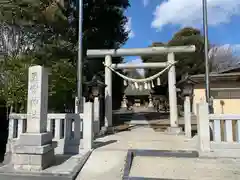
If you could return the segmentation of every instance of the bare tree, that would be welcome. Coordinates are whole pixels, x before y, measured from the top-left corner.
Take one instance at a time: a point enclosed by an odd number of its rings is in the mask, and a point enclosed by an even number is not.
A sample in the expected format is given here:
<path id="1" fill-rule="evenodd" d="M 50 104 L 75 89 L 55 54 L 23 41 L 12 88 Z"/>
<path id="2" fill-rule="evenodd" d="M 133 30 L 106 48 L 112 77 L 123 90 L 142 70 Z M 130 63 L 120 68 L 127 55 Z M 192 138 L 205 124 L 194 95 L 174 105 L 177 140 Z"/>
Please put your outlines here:
<path id="1" fill-rule="evenodd" d="M 209 58 L 211 66 L 211 71 L 214 72 L 221 72 L 235 67 L 239 65 L 240 61 L 239 50 L 238 52 L 239 46 L 237 45 L 233 45 L 225 44 L 227 45 L 218 46 L 214 46 L 210 49 L 209 54 Z"/>
<path id="2" fill-rule="evenodd" d="M 7 55 L 14 55 L 18 52 L 21 47 L 20 45 L 21 37 L 21 33 L 20 29 L 15 26 L 11 26 L 6 24 L 2 24 L 0 27 L 0 43 L 1 49 L 9 54 Z"/>
<path id="3" fill-rule="evenodd" d="M 34 49 L 34 40 L 37 38 L 33 36 L 31 32 L 28 31 L 28 29 L 20 26 L 15 25 L 11 25 L 4 23 L 2 24 L 0 24 L 0 52 L 6 52 L 8 56 L 16 56 L 21 55 L 21 53 Z"/>

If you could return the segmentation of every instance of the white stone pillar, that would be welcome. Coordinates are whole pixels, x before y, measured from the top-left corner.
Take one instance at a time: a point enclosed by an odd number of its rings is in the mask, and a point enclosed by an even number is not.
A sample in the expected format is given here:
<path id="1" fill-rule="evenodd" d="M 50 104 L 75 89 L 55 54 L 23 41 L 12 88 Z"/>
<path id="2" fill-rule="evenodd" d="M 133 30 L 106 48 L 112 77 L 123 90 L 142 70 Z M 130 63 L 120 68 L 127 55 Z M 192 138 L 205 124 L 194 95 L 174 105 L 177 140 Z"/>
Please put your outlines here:
<path id="1" fill-rule="evenodd" d="M 79 110 L 79 108 L 78 97 L 75 97 L 75 109 L 74 110 L 75 114 L 78 114 Z"/>
<path id="2" fill-rule="evenodd" d="M 20 134 L 25 133 L 26 127 L 26 119 L 18 119 L 18 136 L 20 136 Z"/>
<path id="3" fill-rule="evenodd" d="M 55 124 L 54 128 L 55 127 L 54 131 L 55 131 L 54 141 L 58 142 L 57 143 L 57 147 L 55 149 L 55 154 L 64 154 L 65 149 L 64 145 L 67 141 L 64 139 L 63 138 L 62 134 L 63 135 L 64 134 L 65 136 L 65 134 L 61 132 L 64 132 L 64 129 L 63 129 L 66 125 L 66 123 L 64 127 L 61 125 L 64 123 L 65 119 L 61 119 L 57 118 L 55 120 Z"/>
<path id="4" fill-rule="evenodd" d="M 94 99 L 94 134 L 98 134 L 100 131 L 100 106 L 99 99 L 100 98 L 96 97 Z"/>
<path id="5" fill-rule="evenodd" d="M 9 126 L 8 137 L 8 141 L 6 147 L 6 152 L 12 152 L 12 148 L 14 147 L 14 138 L 17 138 L 17 122 L 18 124 L 17 120 L 16 120 L 10 116 L 9 117 Z"/>
<path id="6" fill-rule="evenodd" d="M 83 110 L 84 109 L 83 126 L 83 146 L 84 150 L 91 150 L 93 147 L 93 117 L 94 113 L 93 104 L 92 102 L 85 102 L 84 106 Z"/>
<path id="7" fill-rule="evenodd" d="M 62 121 L 64 120 L 56 118 L 55 121 L 55 135 L 54 140 L 55 138 L 58 142 L 62 137 L 62 132 L 65 130 L 63 129 L 62 128 Z"/>
<path id="8" fill-rule="evenodd" d="M 27 117 L 27 133 L 20 134 L 20 137 L 17 144 L 13 149 L 12 163 L 13 163 L 15 169 L 31 171 L 40 171 L 48 167 L 54 163 L 54 148 L 56 147 L 52 142 L 52 133 L 47 131 L 47 121 L 48 99 L 48 74 L 44 68 L 40 66 L 34 66 L 29 68 L 28 94 Z"/>
<path id="9" fill-rule="evenodd" d="M 189 96 L 185 96 L 184 105 L 184 116 L 185 134 L 188 138 L 191 138 L 191 105 L 190 98 Z"/>
<path id="10" fill-rule="evenodd" d="M 170 67 L 168 73 L 168 82 L 169 98 L 170 116 L 170 126 L 174 128 L 174 127 L 178 127 L 178 118 L 177 103 L 177 99 L 176 82 L 176 72 L 175 67 L 174 65 Z M 175 62 L 174 57 L 174 53 L 168 53 L 168 63 L 173 63 Z"/>
<path id="11" fill-rule="evenodd" d="M 75 107 L 74 111 L 76 114 L 79 113 L 83 113 L 83 105 L 85 101 L 83 100 L 85 100 L 84 97 L 81 97 L 79 100 L 78 97 L 75 97 Z"/>
<path id="12" fill-rule="evenodd" d="M 105 127 L 111 127 L 112 125 L 112 74 L 111 70 L 107 67 L 105 67 L 105 84 L 107 85 L 105 89 Z M 105 64 L 106 66 L 110 66 L 112 63 L 112 57 L 109 55 L 108 54 L 105 58 Z"/>
<path id="13" fill-rule="evenodd" d="M 66 142 L 70 140 L 71 138 L 72 124 L 72 119 L 66 118 L 65 119 L 64 134 L 64 138 Z"/>
<path id="14" fill-rule="evenodd" d="M 200 153 L 205 153 L 210 152 L 210 132 L 209 127 L 210 129 L 209 116 L 209 107 L 207 103 L 200 103 L 198 104 L 197 105 L 197 124 L 198 128 L 197 129 L 198 135 L 199 141 L 198 139 Z"/>

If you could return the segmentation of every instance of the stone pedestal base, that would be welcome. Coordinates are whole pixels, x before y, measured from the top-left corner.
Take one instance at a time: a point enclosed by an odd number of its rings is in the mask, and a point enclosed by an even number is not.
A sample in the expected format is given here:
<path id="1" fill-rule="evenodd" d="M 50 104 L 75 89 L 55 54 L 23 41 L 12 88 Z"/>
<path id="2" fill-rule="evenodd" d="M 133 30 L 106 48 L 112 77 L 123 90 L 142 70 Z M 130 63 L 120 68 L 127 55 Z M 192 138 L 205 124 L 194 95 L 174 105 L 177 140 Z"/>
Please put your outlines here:
<path id="1" fill-rule="evenodd" d="M 94 136 L 98 135 L 100 131 L 100 122 L 98 121 L 94 121 L 93 124 L 93 128 Z"/>
<path id="2" fill-rule="evenodd" d="M 153 108 L 154 106 L 152 102 L 151 101 L 148 105 L 148 108 Z"/>
<path id="3" fill-rule="evenodd" d="M 54 150 L 52 150 L 43 154 L 13 154 L 12 160 L 14 163 L 14 169 L 28 171 L 40 171 L 45 169 L 54 164 Z"/>
<path id="4" fill-rule="evenodd" d="M 127 107 L 121 107 L 120 110 L 120 112 L 126 112 L 127 111 Z"/>
<path id="5" fill-rule="evenodd" d="M 52 134 L 49 132 L 46 133 L 41 133 L 37 134 L 31 133 L 27 133 L 21 134 L 19 139 L 13 149 L 12 162 L 16 170 L 35 171 L 40 171 L 50 166 L 55 162 L 54 149 L 57 145 L 52 143 Z"/>
<path id="6" fill-rule="evenodd" d="M 112 134 L 114 133 L 114 127 L 107 127 L 103 126 L 100 131 L 102 131 L 100 133 L 101 135 Z"/>
<path id="7" fill-rule="evenodd" d="M 182 128 L 180 127 L 168 127 L 167 130 L 168 133 L 173 134 L 181 134 L 182 132 Z"/>
<path id="8" fill-rule="evenodd" d="M 127 108 L 127 104 L 124 102 L 122 102 L 121 107 L 122 108 Z"/>
<path id="9" fill-rule="evenodd" d="M 151 112 L 155 112 L 156 110 L 155 111 L 154 107 L 149 107 L 148 105 L 147 110 Z"/>

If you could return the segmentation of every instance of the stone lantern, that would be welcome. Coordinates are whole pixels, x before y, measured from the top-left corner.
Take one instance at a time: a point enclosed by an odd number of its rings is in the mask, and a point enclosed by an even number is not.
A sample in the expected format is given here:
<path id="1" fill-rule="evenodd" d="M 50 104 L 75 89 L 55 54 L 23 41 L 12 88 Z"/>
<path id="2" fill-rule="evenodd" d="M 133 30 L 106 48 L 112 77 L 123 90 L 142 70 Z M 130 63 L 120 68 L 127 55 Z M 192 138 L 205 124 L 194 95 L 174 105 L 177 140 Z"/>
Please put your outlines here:
<path id="1" fill-rule="evenodd" d="M 86 99 L 86 102 L 93 102 L 95 97 L 102 98 L 104 96 L 104 92 L 106 85 L 101 81 L 96 77 L 98 76 L 94 76 L 91 81 L 85 83 L 85 91 L 84 95 Z"/>
<path id="2" fill-rule="evenodd" d="M 100 121 L 101 117 L 100 106 L 100 101 L 99 103 L 100 98 L 104 97 L 104 92 L 106 85 L 95 76 L 94 76 L 91 81 L 84 83 L 85 87 L 84 96 L 85 97 L 84 110 L 83 128 L 83 145 L 85 149 L 92 149 L 93 147 L 93 140 L 96 135 L 99 134 L 100 130 Z"/>
<path id="3" fill-rule="evenodd" d="M 190 138 L 191 138 L 191 98 L 193 97 L 193 93 L 194 85 L 198 82 L 193 81 L 189 76 L 186 76 L 186 77 L 179 81 L 177 85 L 181 90 L 181 96 L 184 97 L 184 113 L 185 135 Z"/>
<path id="4" fill-rule="evenodd" d="M 188 79 L 182 83 L 181 91 L 181 95 L 184 97 L 189 96 L 187 97 L 192 97 L 193 93 L 193 89 L 195 84 L 197 83 L 193 81 L 194 80 Z"/>

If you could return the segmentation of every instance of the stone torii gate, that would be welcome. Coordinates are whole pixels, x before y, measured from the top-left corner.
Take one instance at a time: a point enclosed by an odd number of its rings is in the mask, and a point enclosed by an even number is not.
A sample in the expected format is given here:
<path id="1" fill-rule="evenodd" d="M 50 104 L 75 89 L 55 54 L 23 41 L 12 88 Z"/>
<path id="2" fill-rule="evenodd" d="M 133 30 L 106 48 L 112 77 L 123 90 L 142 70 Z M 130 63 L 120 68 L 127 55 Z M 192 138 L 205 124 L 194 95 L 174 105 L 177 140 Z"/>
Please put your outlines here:
<path id="1" fill-rule="evenodd" d="M 93 50 L 87 50 L 87 58 L 96 58 L 105 57 L 105 84 L 107 85 L 105 91 L 105 127 L 112 127 L 112 71 L 108 68 L 110 67 L 113 69 L 134 69 L 157 68 L 164 68 L 171 64 L 175 64 L 175 58 L 174 53 L 187 53 L 195 51 L 195 46 L 176 46 L 174 47 L 156 47 L 140 48 L 118 49 L 117 50 L 113 49 Z M 170 126 L 174 129 L 178 128 L 178 118 L 177 103 L 176 80 L 176 76 L 175 65 L 172 65 L 168 71 L 168 79 L 169 95 L 170 117 Z M 159 55 L 160 54 L 167 54 L 167 62 L 150 63 L 128 64 L 112 64 L 112 57 L 131 56 Z"/>

